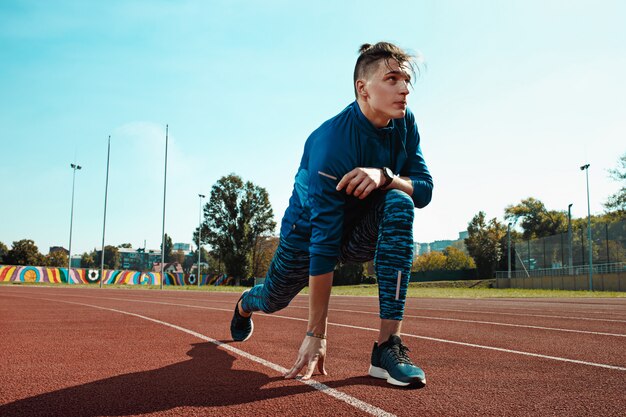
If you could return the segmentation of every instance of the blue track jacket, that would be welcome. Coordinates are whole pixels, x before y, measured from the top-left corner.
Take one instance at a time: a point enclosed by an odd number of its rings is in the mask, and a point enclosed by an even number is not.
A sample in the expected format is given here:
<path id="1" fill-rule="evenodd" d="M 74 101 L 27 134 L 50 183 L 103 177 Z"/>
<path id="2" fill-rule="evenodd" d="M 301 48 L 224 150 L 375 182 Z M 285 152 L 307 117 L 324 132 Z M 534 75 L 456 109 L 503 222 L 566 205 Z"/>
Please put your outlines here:
<path id="1" fill-rule="evenodd" d="M 343 234 L 368 207 L 368 202 L 381 192 L 376 190 L 363 200 L 346 194 L 344 189 L 336 191 L 337 184 L 344 175 L 357 167 L 391 168 L 395 174 L 411 178 L 414 190 L 412 197 L 415 207 L 423 208 L 431 201 L 433 182 L 420 148 L 420 139 L 414 116 L 408 107 L 404 118 L 391 120 L 388 126 L 377 129 L 363 114 L 355 101 L 334 117 L 324 123 L 310 135 L 306 142 L 299 169 L 295 178 L 294 189 L 281 224 L 281 238 L 301 249 L 310 252 L 310 275 L 318 275 L 332 271 L 337 263 Z"/>

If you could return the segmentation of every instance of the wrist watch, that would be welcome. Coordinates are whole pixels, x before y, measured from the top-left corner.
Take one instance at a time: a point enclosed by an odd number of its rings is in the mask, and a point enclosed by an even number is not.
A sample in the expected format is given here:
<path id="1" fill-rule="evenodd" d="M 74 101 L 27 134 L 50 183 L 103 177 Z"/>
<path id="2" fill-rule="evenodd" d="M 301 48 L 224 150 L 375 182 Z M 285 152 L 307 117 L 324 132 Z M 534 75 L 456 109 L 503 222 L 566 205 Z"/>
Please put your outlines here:
<path id="1" fill-rule="evenodd" d="M 383 167 L 382 170 L 383 174 L 385 178 L 385 182 L 382 186 L 382 188 L 386 187 L 393 181 L 394 175 L 393 171 L 389 168 L 387 167 Z"/>

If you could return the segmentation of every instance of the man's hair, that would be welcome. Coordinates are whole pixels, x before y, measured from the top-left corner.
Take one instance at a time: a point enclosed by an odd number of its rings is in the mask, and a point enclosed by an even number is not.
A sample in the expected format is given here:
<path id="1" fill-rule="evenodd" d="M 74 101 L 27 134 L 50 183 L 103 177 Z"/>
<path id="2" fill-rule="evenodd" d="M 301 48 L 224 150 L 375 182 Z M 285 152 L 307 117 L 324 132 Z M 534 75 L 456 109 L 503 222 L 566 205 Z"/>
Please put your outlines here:
<path id="1" fill-rule="evenodd" d="M 396 60 L 400 66 L 406 66 L 415 76 L 415 64 L 414 62 L 415 56 L 406 52 L 395 45 L 388 42 L 379 42 L 373 45 L 369 44 L 363 44 L 359 50 L 360 54 L 355 64 L 353 84 L 354 82 L 355 95 L 358 99 L 358 93 L 356 89 L 356 80 L 367 77 L 371 71 L 377 67 L 379 61 L 384 60 L 387 66 L 390 60 Z"/>

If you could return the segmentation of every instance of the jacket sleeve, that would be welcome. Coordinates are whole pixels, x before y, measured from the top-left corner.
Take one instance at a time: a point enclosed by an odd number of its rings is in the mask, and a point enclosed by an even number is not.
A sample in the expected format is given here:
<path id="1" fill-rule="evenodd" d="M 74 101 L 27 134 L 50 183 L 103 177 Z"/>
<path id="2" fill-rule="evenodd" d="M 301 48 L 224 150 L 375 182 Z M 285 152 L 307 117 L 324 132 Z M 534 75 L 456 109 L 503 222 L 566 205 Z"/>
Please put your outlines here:
<path id="1" fill-rule="evenodd" d="M 324 135 L 314 142 L 310 150 L 309 163 L 309 202 L 311 209 L 311 237 L 309 249 L 310 255 L 310 275 L 318 275 L 330 272 L 334 269 L 339 255 L 344 222 L 345 191 L 336 191 L 336 186 L 343 176 L 353 167 L 355 157 L 341 140 Z"/>
<path id="2" fill-rule="evenodd" d="M 422 208 L 428 205 L 431 200 L 433 187 L 433 182 L 432 177 L 425 162 L 421 149 L 419 132 L 413 114 L 409 113 L 407 119 L 407 128 L 406 149 L 408 158 L 400 173 L 403 176 L 407 176 L 412 180 L 413 190 L 412 199 L 416 208 Z"/>

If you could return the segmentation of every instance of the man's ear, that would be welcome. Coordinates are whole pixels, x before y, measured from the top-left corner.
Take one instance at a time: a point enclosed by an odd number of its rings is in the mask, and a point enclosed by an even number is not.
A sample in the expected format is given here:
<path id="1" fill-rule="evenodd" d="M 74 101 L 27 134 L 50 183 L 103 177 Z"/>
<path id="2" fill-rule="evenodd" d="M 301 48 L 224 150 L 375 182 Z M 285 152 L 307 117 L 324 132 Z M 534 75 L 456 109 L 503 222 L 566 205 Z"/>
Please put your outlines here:
<path id="1" fill-rule="evenodd" d="M 358 79 L 355 84 L 356 90 L 359 97 L 364 99 L 368 97 L 368 94 L 365 81 L 361 79 Z"/>

